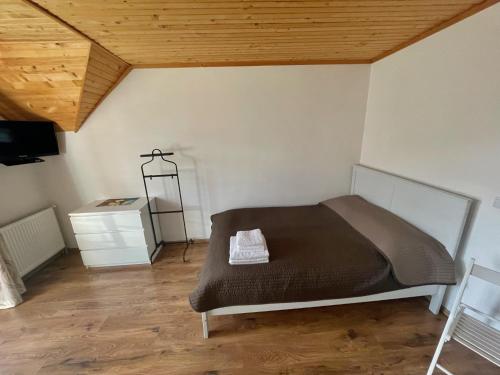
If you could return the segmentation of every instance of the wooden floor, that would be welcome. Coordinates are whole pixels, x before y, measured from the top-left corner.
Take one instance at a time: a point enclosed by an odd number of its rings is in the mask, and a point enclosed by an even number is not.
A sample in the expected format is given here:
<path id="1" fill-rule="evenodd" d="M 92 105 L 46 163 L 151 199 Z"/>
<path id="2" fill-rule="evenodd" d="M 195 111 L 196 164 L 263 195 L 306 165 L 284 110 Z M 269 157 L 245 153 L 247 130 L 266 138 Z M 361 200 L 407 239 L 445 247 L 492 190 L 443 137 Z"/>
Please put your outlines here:
<path id="1" fill-rule="evenodd" d="M 77 253 L 61 257 L 27 282 L 28 291 L 25 302 L 14 309 L 0 311 L 0 374 L 194 374 L 424 374 L 444 323 L 444 316 L 433 316 L 427 309 L 427 302 L 423 299 L 414 299 L 302 310 L 217 317 L 211 317 L 211 339 L 202 340 L 200 315 L 191 310 L 186 298 L 194 286 L 205 255 L 206 245 L 194 245 L 188 253 L 189 263 L 183 264 L 181 260 L 181 248 L 175 246 L 164 250 L 153 267 L 139 267 L 101 271 L 86 271 Z M 453 362 L 457 374 L 499 374 L 495 367 L 483 367 L 484 361 L 457 346 L 448 349 L 442 363 Z"/>

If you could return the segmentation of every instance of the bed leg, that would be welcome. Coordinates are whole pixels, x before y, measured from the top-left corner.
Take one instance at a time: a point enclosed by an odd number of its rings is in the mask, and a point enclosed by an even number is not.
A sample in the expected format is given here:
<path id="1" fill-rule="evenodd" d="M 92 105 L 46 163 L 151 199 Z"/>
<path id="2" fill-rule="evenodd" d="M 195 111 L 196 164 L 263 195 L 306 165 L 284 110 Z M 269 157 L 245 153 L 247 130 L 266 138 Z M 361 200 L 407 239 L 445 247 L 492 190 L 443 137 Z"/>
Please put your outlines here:
<path id="1" fill-rule="evenodd" d="M 446 290 L 446 286 L 440 286 L 438 290 L 435 294 L 431 296 L 431 300 L 429 305 L 429 309 L 432 313 L 436 315 L 439 313 Z"/>
<path id="2" fill-rule="evenodd" d="M 204 313 L 201 313 L 202 324 L 203 332 L 203 337 L 204 339 L 208 339 L 209 335 L 208 318 L 208 316 L 206 312 L 202 312 Z"/>

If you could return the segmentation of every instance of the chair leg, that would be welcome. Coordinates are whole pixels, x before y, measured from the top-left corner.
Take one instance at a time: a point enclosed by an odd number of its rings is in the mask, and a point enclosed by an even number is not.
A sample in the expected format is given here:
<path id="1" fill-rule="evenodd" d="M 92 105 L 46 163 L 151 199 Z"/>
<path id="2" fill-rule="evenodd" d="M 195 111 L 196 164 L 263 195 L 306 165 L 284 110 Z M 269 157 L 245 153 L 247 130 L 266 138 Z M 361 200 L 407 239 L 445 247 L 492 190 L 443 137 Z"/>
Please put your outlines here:
<path id="1" fill-rule="evenodd" d="M 460 307 L 460 303 L 467 284 L 467 282 L 473 268 L 475 261 L 473 257 L 468 264 L 463 278 L 458 290 L 447 320 L 434 354 L 427 372 L 427 375 L 432 375 L 434 371 L 435 367 L 437 367 L 442 371 L 446 373 L 447 370 L 438 365 L 437 363 L 443 347 L 448 338 L 452 333 L 451 329 L 454 325 L 454 322 L 457 317 L 457 313 Z M 429 309 L 435 313 L 439 312 L 439 308 L 440 308 L 446 287 L 444 286 L 432 297 Z"/>
<path id="2" fill-rule="evenodd" d="M 434 354 L 427 372 L 427 375 L 432 375 L 436 366 L 443 347 L 445 342 L 447 332 L 444 331 L 439 341 L 436 349 Z"/>
<path id="3" fill-rule="evenodd" d="M 201 313 L 202 324 L 203 332 L 203 337 L 204 339 L 208 339 L 209 335 L 208 316 L 206 312 L 202 312 L 204 313 Z"/>

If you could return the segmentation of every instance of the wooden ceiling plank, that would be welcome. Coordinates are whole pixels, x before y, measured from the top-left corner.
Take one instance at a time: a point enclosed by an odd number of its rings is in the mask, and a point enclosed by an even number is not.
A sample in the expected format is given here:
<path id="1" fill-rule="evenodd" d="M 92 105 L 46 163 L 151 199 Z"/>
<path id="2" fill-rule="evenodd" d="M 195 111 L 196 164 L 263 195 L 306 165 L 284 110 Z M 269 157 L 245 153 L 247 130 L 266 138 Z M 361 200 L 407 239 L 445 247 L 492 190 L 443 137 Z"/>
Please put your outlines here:
<path id="1" fill-rule="evenodd" d="M 160 1 L 110 0 L 103 2 L 96 0 L 82 0 L 69 2 L 65 0 L 36 0 L 37 3 L 76 27 L 131 64 L 143 64 L 165 62 L 169 63 L 185 54 L 193 62 L 228 54 L 228 48 L 234 47 L 234 59 L 241 59 L 238 50 L 246 48 L 251 41 L 253 50 L 259 50 L 254 45 L 262 44 L 261 55 L 254 57 L 270 61 L 281 57 L 271 52 L 270 45 L 287 51 L 288 45 L 295 50 L 302 60 L 324 58 L 325 54 L 315 48 L 315 42 L 327 41 L 325 48 L 331 50 L 326 56 L 343 56 L 343 60 L 362 59 L 371 60 L 377 55 L 409 40 L 440 23 L 482 1 L 480 0 L 450 0 L 437 2 L 429 0 L 374 0 L 294 1 L 220 1 L 168 0 Z M 318 33 L 318 39 L 301 37 L 296 34 L 308 31 Z M 351 51 L 353 40 L 365 43 L 355 45 L 361 51 Z M 214 54 L 205 53 L 205 46 L 213 48 Z M 212 33 L 217 34 L 217 38 L 210 39 L 204 35 Z M 275 39 L 274 32 L 284 36 L 282 40 Z M 342 35 L 346 35 L 345 46 L 341 46 Z M 369 34 L 371 29 L 379 32 Z"/>
<path id="2" fill-rule="evenodd" d="M 190 62 L 189 61 L 179 62 L 144 64 L 139 64 L 133 65 L 133 68 L 141 69 L 160 68 L 180 68 L 201 67 L 248 66 L 298 65 L 322 65 L 343 64 L 347 65 L 354 64 L 369 64 L 372 60 L 360 59 L 354 59 L 350 60 L 344 59 L 303 59 L 295 58 L 268 60 L 263 59 L 259 60 L 236 60 L 231 58 L 226 60 L 213 60 L 209 62 L 198 61 Z"/>
<path id="3" fill-rule="evenodd" d="M 277 1 L 261 0 L 126 0 L 3 0 L 0 4 L 0 53 L 2 57 L 0 68 L 1 91 L 19 105 L 19 116 L 26 116 L 31 110 L 33 116 L 52 116 L 67 130 L 76 130 L 104 98 L 130 70 L 129 63 L 142 67 L 237 66 L 248 65 L 333 64 L 370 63 L 498 2 L 489 0 L 446 0 L 438 2 L 431 0 L 341 0 L 331 1 L 311 0 Z M 0 106 L 0 113 L 7 112 L 11 115 L 17 111 Z"/>
<path id="4" fill-rule="evenodd" d="M 99 46 L 104 49 L 106 48 L 102 46 L 96 41 L 81 31 L 65 21 L 56 15 L 52 13 L 46 8 L 41 7 L 37 2 L 30 0 L 20 0 L 34 9 L 35 9 L 41 13 L 45 16 L 60 24 L 64 28 L 85 40 L 87 40 Z M 113 55 L 112 52 L 108 51 L 109 55 Z M 123 63 L 126 64 L 126 62 L 122 60 Z M 122 59 L 117 56 L 117 58 Z"/>
<path id="5" fill-rule="evenodd" d="M 0 53 L 2 60 L 0 75 L 4 82 L 12 82 L 7 85 L 2 84 L 0 92 L 8 101 L 8 105 L 4 105 L 0 110 L 0 114 L 7 118 L 18 119 L 49 119 L 56 122 L 64 129 L 71 129 L 76 111 L 76 100 L 81 89 L 83 66 L 84 60 L 89 43 L 32 8 L 20 0 L 14 1 L 1 1 L 0 6 L 0 12 L 3 16 L 0 20 Z"/>
<path id="6" fill-rule="evenodd" d="M 82 124 L 124 77 L 129 72 L 130 66 L 114 55 L 110 53 L 99 45 L 93 44 L 90 49 L 85 77 L 84 85 L 82 89 L 82 93 L 79 99 L 78 112 L 76 122 L 75 131 L 77 131 Z M 86 105 L 81 105 L 83 101 Z"/>
<path id="7" fill-rule="evenodd" d="M 0 3 L 0 55 L 2 59 L 0 66 L 0 94 L 6 98 L 9 104 L 0 106 L 0 114 L 7 118 L 18 119 L 34 119 L 45 118 L 56 122 L 61 129 L 68 131 L 77 130 L 82 122 L 79 116 L 79 105 L 85 85 L 85 78 L 92 42 L 84 35 L 26 0 L 5 0 Z M 108 73 L 119 67 L 129 66 L 119 58 L 109 53 L 101 47 L 94 47 L 95 59 L 108 76 L 98 87 L 93 81 L 87 90 L 93 91 L 92 95 L 98 95 L 91 99 L 95 105 L 119 77 Z M 86 101 L 84 108 L 88 108 Z"/>
<path id="8" fill-rule="evenodd" d="M 341 1 L 236 1 L 229 2 L 213 1 L 206 2 L 190 0 L 182 2 L 158 1 L 151 2 L 143 1 L 134 2 L 130 1 L 125 2 L 108 0 L 106 2 L 100 1 L 74 1 L 69 5 L 67 1 L 41 0 L 36 2 L 44 7 L 50 7 L 55 10 L 71 14 L 95 10 L 97 7 L 107 14 L 114 12 L 121 12 L 126 11 L 130 12 L 137 11 L 137 14 L 154 14 L 167 11 L 186 11 L 190 12 L 203 11 L 236 11 L 257 12 L 261 11 L 286 12 L 292 12 L 298 9 L 310 9 L 314 11 L 349 10 L 354 9 L 358 10 L 379 8 L 388 8 L 401 9 L 407 7 L 414 9 L 431 6 L 440 8 L 445 7 L 453 7 L 481 2 L 483 0 L 469 1 L 443 1 L 437 2 L 432 0 L 422 1 L 413 1 L 409 0 L 399 1 L 390 0 L 386 1 L 353 1 L 349 0 Z"/>
<path id="9" fill-rule="evenodd" d="M 307 8 L 294 8 L 278 12 L 269 9 L 258 11 L 216 9 L 195 11 L 173 10 L 164 9 L 152 12 L 141 12 L 141 10 L 135 10 L 125 11 L 115 10 L 108 12 L 102 11 L 97 14 L 95 9 L 79 10 L 79 18 L 86 17 L 94 23 L 104 22 L 111 23 L 121 22 L 133 24 L 135 22 L 140 23 L 147 22 L 156 23 L 167 22 L 178 19 L 182 20 L 187 18 L 196 19 L 228 19 L 238 20 L 245 19 L 252 20 L 282 18 L 297 18 L 301 19 L 314 17 L 320 20 L 323 18 L 344 18 L 348 19 L 362 17 L 428 17 L 434 14 L 441 15 L 447 15 L 458 12 L 469 7 L 470 5 L 447 6 L 434 6 L 432 14 L 429 12 L 428 7 L 423 7 L 413 8 L 408 6 L 402 7 L 397 7 L 349 8 L 343 9 L 339 8 L 321 9 L 320 11 Z"/>

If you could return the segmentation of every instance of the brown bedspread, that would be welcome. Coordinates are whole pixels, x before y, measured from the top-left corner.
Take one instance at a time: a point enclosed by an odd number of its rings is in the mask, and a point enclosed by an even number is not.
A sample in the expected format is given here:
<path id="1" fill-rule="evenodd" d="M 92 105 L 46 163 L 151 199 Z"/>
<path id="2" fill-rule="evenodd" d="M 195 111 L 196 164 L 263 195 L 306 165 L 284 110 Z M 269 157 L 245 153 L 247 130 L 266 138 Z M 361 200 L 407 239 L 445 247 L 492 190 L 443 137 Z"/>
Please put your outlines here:
<path id="1" fill-rule="evenodd" d="M 393 278 L 390 265 L 376 247 L 333 210 L 322 204 L 310 206 L 236 209 L 220 213 L 212 216 L 212 231 L 207 258 L 201 273 L 198 286 L 190 296 L 190 303 L 195 311 L 202 312 L 217 308 L 236 305 L 295 302 L 360 296 L 405 288 Z M 239 230 L 248 230 L 260 227 L 266 239 L 270 254 L 270 262 L 266 264 L 232 266 L 228 264 L 229 252 L 229 238 Z"/>
<path id="2" fill-rule="evenodd" d="M 438 241 L 396 215 L 376 205 L 372 204 L 359 196 L 353 195 L 334 198 L 322 203 L 332 209 L 344 219 L 355 229 L 372 243 L 385 257 L 391 265 L 392 271 L 397 281 L 406 286 L 413 286 L 429 284 L 455 284 L 455 270 L 453 260 L 443 245 Z"/>

